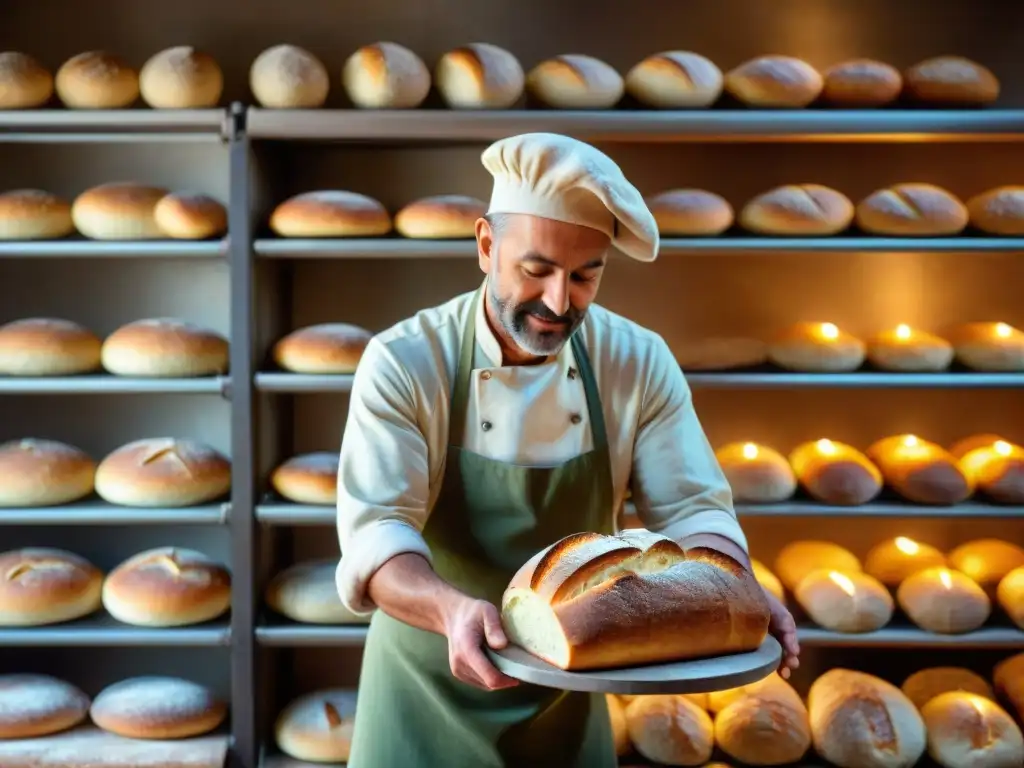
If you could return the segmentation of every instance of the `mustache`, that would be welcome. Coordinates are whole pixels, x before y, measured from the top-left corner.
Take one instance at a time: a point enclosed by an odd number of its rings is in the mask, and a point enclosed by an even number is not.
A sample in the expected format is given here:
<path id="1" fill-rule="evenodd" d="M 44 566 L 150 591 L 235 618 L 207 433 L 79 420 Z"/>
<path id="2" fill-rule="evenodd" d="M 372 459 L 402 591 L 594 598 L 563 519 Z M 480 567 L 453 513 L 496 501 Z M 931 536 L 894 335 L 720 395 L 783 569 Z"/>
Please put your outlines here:
<path id="1" fill-rule="evenodd" d="M 518 305 L 517 314 L 530 314 L 548 322 L 569 325 L 576 321 L 580 317 L 580 312 L 574 307 L 570 306 L 564 315 L 558 315 L 554 313 L 541 301 L 531 301 Z"/>

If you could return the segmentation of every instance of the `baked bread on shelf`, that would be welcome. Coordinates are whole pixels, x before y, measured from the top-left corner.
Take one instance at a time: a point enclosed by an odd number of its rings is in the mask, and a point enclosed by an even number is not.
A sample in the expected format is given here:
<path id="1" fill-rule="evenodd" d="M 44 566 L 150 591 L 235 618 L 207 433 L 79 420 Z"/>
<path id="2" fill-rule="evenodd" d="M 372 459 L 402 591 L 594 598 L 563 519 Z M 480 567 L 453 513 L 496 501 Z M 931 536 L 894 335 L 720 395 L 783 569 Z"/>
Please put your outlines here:
<path id="1" fill-rule="evenodd" d="M 919 710 L 933 698 L 941 694 L 952 691 L 963 691 L 991 699 L 996 697 L 988 681 L 973 671 L 960 667 L 932 667 L 919 670 L 907 676 L 900 688 Z"/>
<path id="2" fill-rule="evenodd" d="M 101 595 L 104 576 L 98 568 L 81 556 L 61 549 L 40 547 L 31 547 L 0 553 L 0 626 L 13 627 L 29 627 L 57 624 L 85 617 L 97 611 L 101 606 Z"/>
<path id="3" fill-rule="evenodd" d="M 904 72 L 905 94 L 908 99 L 935 107 L 958 107 L 987 105 L 996 101 L 1000 93 L 1000 81 L 987 67 L 962 56 L 943 55 L 930 58 L 914 64 Z"/>
<path id="4" fill-rule="evenodd" d="M 903 80 L 899 71 L 888 63 L 862 58 L 837 63 L 828 68 L 822 73 L 824 81 L 821 99 L 833 107 L 860 109 L 885 106 L 897 100 L 902 90 Z"/>
<path id="5" fill-rule="evenodd" d="M 1024 447 L 1007 441 L 997 435 L 985 434 L 966 438 L 951 446 L 950 452 L 959 462 L 961 468 L 978 490 L 988 498 L 998 503 L 1016 505 L 1024 504 Z"/>
<path id="6" fill-rule="evenodd" d="M 771 189 L 753 198 L 741 209 L 738 221 L 741 227 L 749 232 L 764 235 L 799 236 L 826 236 L 835 235 L 848 228 L 853 220 L 855 210 L 852 201 L 842 193 L 820 184 L 788 184 Z"/>
<path id="7" fill-rule="evenodd" d="M 206 734 L 220 726 L 226 718 L 228 706 L 206 687 L 187 679 L 165 676 L 142 676 L 122 680 L 103 689 L 93 700 L 90 710 L 91 721 L 106 731 L 132 739 L 181 739 Z"/>
<path id="8" fill-rule="evenodd" d="M 881 492 L 883 483 L 881 472 L 862 452 L 847 444 L 825 438 L 800 444 L 790 452 L 789 461 L 799 483 L 809 496 L 825 504 L 839 506 L 858 506 L 870 502 Z"/>
<path id="9" fill-rule="evenodd" d="M 1008 713 L 991 699 L 962 691 L 950 691 L 934 697 L 920 709 L 927 731 L 927 746 L 929 755 L 939 764 L 945 766 L 1024 766 L 1024 735 Z"/>
<path id="10" fill-rule="evenodd" d="M 735 214 L 731 205 L 726 199 L 716 193 L 700 189 L 680 188 L 662 191 L 646 198 L 646 203 L 656 222 L 660 235 L 664 237 L 679 237 L 712 236 L 721 234 L 732 226 Z"/>
<path id="11" fill-rule="evenodd" d="M 946 565 L 946 557 L 940 550 L 933 546 L 907 537 L 899 536 L 878 543 L 869 550 L 864 559 L 864 571 L 878 580 L 887 587 L 896 588 L 909 576 L 919 571 Z"/>
<path id="12" fill-rule="evenodd" d="M 50 71 L 31 55 L 16 51 L 0 52 L 0 110 L 29 109 L 43 107 L 50 101 L 54 90 L 54 78 Z"/>
<path id="13" fill-rule="evenodd" d="M 738 503 L 777 503 L 791 498 L 797 487 L 796 479 L 788 462 L 784 456 L 770 447 L 750 442 L 733 442 L 720 447 L 715 454 L 732 490 L 734 501 Z"/>
<path id="14" fill-rule="evenodd" d="M 337 502 L 337 491 L 339 460 L 339 452 L 318 451 L 291 457 L 274 469 L 270 478 L 270 483 L 275 492 L 287 500 L 300 504 L 330 506 Z"/>
<path id="15" fill-rule="evenodd" d="M 808 106 L 820 96 L 825 83 L 820 73 L 808 63 L 798 58 L 782 55 L 765 55 L 746 61 L 728 72 L 724 78 L 725 88 L 730 95 L 747 106 L 762 108 L 799 108 Z"/>
<path id="16" fill-rule="evenodd" d="M 349 624 L 369 624 L 370 617 L 353 614 L 340 600 L 335 580 L 337 558 L 305 561 L 294 564 L 277 573 L 269 582 L 264 595 L 267 605 L 276 612 L 296 622 L 311 624 L 336 625 Z"/>
<path id="17" fill-rule="evenodd" d="M 803 321 L 791 325 L 776 334 L 769 342 L 768 350 L 769 360 L 778 367 L 788 370 L 805 372 L 826 373 L 850 372 L 860 368 L 866 357 L 866 347 L 863 341 L 830 322 L 811 322 Z"/>
<path id="18" fill-rule="evenodd" d="M 801 581 L 813 571 L 824 569 L 841 573 L 860 572 L 862 568 L 860 561 L 854 554 L 845 548 L 832 542 L 815 540 L 798 540 L 789 543 L 780 550 L 775 561 L 775 572 L 788 591 L 794 592 Z"/>
<path id="19" fill-rule="evenodd" d="M 89 716 L 90 698 L 76 686 L 68 682 L 48 675 L 36 674 L 0 674 L 0 740 L 29 739 L 61 732 L 80 724 Z"/>
<path id="20" fill-rule="evenodd" d="M 900 607 L 913 623 L 926 631 L 943 634 L 959 634 L 973 631 L 983 625 L 991 613 L 991 601 L 982 588 L 970 578 L 962 573 L 948 568 L 939 567 L 916 572 L 905 579 L 897 589 L 897 600 Z"/>
<path id="21" fill-rule="evenodd" d="M 359 109 L 409 109 L 419 107 L 428 96 L 431 85 L 431 76 L 429 70 L 419 56 L 408 48 L 393 42 L 379 42 L 361 47 L 349 56 L 342 69 L 342 83 L 350 101 Z"/>
<path id="22" fill-rule="evenodd" d="M 967 226 L 969 215 L 966 206 L 953 194 L 936 185 L 924 183 L 902 183 L 886 188 L 877 190 L 862 200 L 856 207 L 856 224 L 863 232 L 874 235 L 932 237 L 957 235 Z"/>
<path id="23" fill-rule="evenodd" d="M 687 109 L 708 107 L 718 100 L 724 85 L 724 76 L 719 67 L 702 55 L 687 51 L 664 51 L 647 57 L 632 67 L 625 76 L 626 91 L 639 102 L 649 107 L 664 109 Z"/>
<path id="24" fill-rule="evenodd" d="M 525 86 L 525 75 L 522 66 L 516 56 L 504 49 L 489 43 L 470 43 L 445 53 L 438 62 L 434 71 L 434 84 L 444 102 L 452 109 L 508 109 L 521 99 Z"/>
<path id="25" fill-rule="evenodd" d="M 892 617 L 895 606 L 892 596 L 883 584 L 866 573 L 853 571 L 843 573 L 834 570 L 820 569 L 811 572 L 798 583 L 794 595 L 797 601 L 814 623 L 830 631 L 846 633 L 859 633 L 875 631 L 888 624 Z"/>
<path id="26" fill-rule="evenodd" d="M 657 764 L 674 765 L 703 765 L 710 759 L 714 746 L 714 724 L 708 713 L 685 696 L 676 695 L 637 696 L 626 708 L 627 727 L 630 739 L 637 752 Z"/>
<path id="27" fill-rule="evenodd" d="M 281 751 L 298 760 L 322 763 L 334 763 L 348 761 L 356 714 L 356 691 L 344 689 L 329 689 L 316 691 L 300 696 L 292 701 L 279 713 L 274 726 L 275 741 Z"/>
<path id="28" fill-rule="evenodd" d="M 343 323 L 323 323 L 296 329 L 275 343 L 271 352 L 274 362 L 284 370 L 294 373 L 311 374 L 353 374 L 372 335 L 370 331 L 355 325 Z"/>
<path id="29" fill-rule="evenodd" d="M 626 89 L 622 76 L 612 67 L 603 61 L 592 56 L 577 54 L 564 54 L 540 62 L 526 75 L 525 86 L 529 98 L 544 106 L 563 109 L 610 109 L 620 101 Z"/>
<path id="30" fill-rule="evenodd" d="M 100 369 L 102 343 L 97 335 L 84 326 L 69 320 L 52 318 L 25 318 L 0 325 L 0 376 L 27 376 L 31 377 L 62 376 L 90 373 Z"/>
<path id="31" fill-rule="evenodd" d="M 1017 236 L 1024 235 L 1024 185 L 1004 185 L 980 193 L 969 199 L 966 204 L 969 214 L 970 224 L 974 229 L 987 234 L 1003 236 Z"/>
<path id="32" fill-rule="evenodd" d="M 988 372 L 1017 372 L 1024 371 L 1024 332 L 1004 322 L 970 322 L 952 329 L 945 334 L 954 347 L 956 359 L 966 367 L 977 371 Z"/>
<path id="33" fill-rule="evenodd" d="M 45 190 L 25 188 L 0 193 L 0 240 L 51 240 L 66 237 L 76 230 L 71 214 L 71 205 L 66 199 Z M 0 94 L 0 105 L 4 97 Z"/>
<path id="34" fill-rule="evenodd" d="M 953 361 L 954 353 L 953 347 L 947 340 L 928 332 L 912 328 L 904 322 L 891 329 L 878 332 L 867 340 L 867 359 L 875 367 L 881 370 L 901 372 L 939 372 L 947 369 Z"/>
<path id="35" fill-rule="evenodd" d="M 963 501 L 970 497 L 974 489 L 968 476 L 964 473 L 956 459 L 940 445 L 911 434 L 903 434 L 883 438 L 870 445 L 865 454 L 880 470 L 888 487 L 908 501 L 926 505 L 952 505 Z"/>
<path id="36" fill-rule="evenodd" d="M 252 63 L 249 74 L 250 89 L 257 102 L 264 108 L 293 109 L 306 109 L 323 107 L 330 89 L 330 77 L 325 66 L 314 54 L 300 47 L 288 44 L 282 44 L 270 47 L 261 52 Z"/>
<path id="37" fill-rule="evenodd" d="M 0 508 L 56 506 L 80 500 L 93 493 L 96 463 L 88 454 L 76 447 L 55 441 L 26 438 L 0 444 Z"/>

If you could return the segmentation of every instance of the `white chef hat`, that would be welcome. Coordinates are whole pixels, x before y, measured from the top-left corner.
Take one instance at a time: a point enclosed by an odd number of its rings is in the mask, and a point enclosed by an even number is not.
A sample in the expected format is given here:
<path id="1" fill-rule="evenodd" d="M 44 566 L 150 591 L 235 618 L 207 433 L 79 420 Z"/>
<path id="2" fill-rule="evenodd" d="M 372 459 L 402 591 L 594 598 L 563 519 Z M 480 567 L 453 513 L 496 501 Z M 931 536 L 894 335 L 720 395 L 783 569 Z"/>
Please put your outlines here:
<path id="1" fill-rule="evenodd" d="M 628 256 L 643 262 L 653 261 L 658 254 L 659 238 L 656 222 L 639 191 L 627 180 L 616 163 L 593 146 L 565 136 L 547 133 L 529 133 L 498 140 L 482 153 L 482 163 L 495 179 L 488 213 L 528 214 L 589 227 L 603 232 L 611 238 L 613 246 Z"/>

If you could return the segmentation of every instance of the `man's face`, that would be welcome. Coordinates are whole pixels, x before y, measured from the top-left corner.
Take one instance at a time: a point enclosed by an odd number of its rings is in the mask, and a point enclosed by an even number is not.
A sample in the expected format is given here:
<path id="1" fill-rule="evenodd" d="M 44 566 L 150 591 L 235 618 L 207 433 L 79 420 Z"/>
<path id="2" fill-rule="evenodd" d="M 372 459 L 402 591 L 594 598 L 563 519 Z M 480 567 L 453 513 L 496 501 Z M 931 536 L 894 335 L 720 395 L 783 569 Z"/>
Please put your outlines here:
<path id="1" fill-rule="evenodd" d="M 502 225 L 496 234 L 484 219 L 477 222 L 477 231 L 481 269 L 487 273 L 493 321 L 497 321 L 500 333 L 530 356 L 547 356 L 557 353 L 583 321 L 589 306 L 594 300 L 600 283 L 610 242 L 609 236 L 593 229 L 534 216 L 506 214 L 502 218 Z"/>

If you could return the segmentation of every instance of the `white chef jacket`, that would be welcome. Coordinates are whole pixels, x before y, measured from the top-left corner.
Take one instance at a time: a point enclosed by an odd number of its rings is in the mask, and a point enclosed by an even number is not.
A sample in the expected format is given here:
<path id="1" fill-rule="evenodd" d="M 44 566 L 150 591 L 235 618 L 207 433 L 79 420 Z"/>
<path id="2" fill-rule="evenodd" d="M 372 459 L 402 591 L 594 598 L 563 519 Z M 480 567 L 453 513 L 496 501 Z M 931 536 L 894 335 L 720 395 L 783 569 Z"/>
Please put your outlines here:
<path id="1" fill-rule="evenodd" d="M 375 610 L 365 586 L 377 569 L 399 553 L 418 553 L 430 559 L 429 549 L 421 534 L 441 488 L 449 439 L 450 402 L 465 321 L 476 293 L 471 291 L 437 307 L 426 309 L 372 338 L 355 373 L 341 450 L 338 483 L 338 531 L 342 554 L 336 577 L 342 603 L 363 616 Z M 608 434 L 615 507 L 618 511 L 629 488 L 642 526 L 677 540 L 696 533 L 717 533 L 748 549 L 733 508 L 731 490 L 700 425 L 685 378 L 665 341 L 657 334 L 599 306 L 592 304 L 579 330 L 594 371 Z M 476 346 L 463 448 L 491 459 L 528 466 L 556 466 L 593 448 L 584 388 L 570 344 L 541 365 L 503 366 L 501 349 L 486 320 L 483 296 L 475 316 Z"/>

